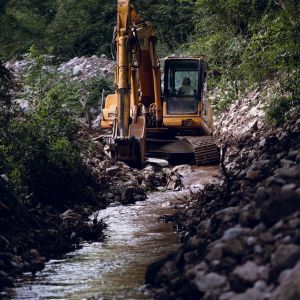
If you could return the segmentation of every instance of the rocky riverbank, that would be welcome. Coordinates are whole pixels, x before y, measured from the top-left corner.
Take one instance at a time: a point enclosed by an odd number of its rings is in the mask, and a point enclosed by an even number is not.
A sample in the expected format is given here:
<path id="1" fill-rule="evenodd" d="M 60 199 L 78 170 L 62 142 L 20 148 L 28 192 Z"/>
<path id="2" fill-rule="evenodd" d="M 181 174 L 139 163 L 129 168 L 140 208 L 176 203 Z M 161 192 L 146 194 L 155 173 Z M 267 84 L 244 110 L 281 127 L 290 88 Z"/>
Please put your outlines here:
<path id="1" fill-rule="evenodd" d="M 233 104 L 227 112 L 222 115 L 216 127 L 216 136 L 223 153 L 221 182 L 208 185 L 199 193 L 192 197 L 189 207 L 175 216 L 183 244 L 179 251 L 150 266 L 146 275 L 146 281 L 153 289 L 155 299 L 188 299 L 253 300 L 292 300 L 300 298 L 299 280 L 300 272 L 300 118 L 296 114 L 281 127 L 272 128 L 264 123 L 263 103 L 259 101 L 259 92 L 255 91 L 243 100 Z"/>
<path id="2" fill-rule="evenodd" d="M 5 297 L 5 288 L 13 286 L 13 282 L 15 277 L 25 272 L 31 272 L 33 276 L 44 268 L 45 262 L 51 258 L 60 256 L 77 248 L 85 241 L 103 241 L 104 237 L 103 231 L 106 226 L 104 221 L 97 219 L 97 215 L 92 212 L 111 206 L 128 205 L 147 198 L 146 193 L 150 191 L 179 188 L 180 176 L 176 169 L 160 166 L 166 164 L 166 161 L 160 161 L 150 160 L 142 170 L 134 169 L 121 162 L 114 162 L 106 153 L 106 141 L 102 137 L 93 139 L 89 132 L 82 130 L 81 134 L 94 145 L 86 154 L 84 161 L 93 177 L 93 181 L 90 185 L 85 187 L 85 197 L 79 201 L 78 200 L 65 199 L 58 205 L 35 203 L 18 199 L 8 178 L 4 173 L 0 178 L 0 266 L 0 296 Z"/>
<path id="3" fill-rule="evenodd" d="M 37 271 L 43 270 L 45 261 L 53 257 L 59 256 L 76 248 L 84 241 L 102 241 L 104 237 L 103 230 L 106 226 L 102 220 L 97 220 L 97 216 L 90 218 L 93 212 L 111 206 L 126 205 L 145 200 L 147 192 L 162 189 L 173 189 L 177 187 L 180 181 L 179 176 L 176 171 L 161 166 L 156 162 L 148 162 L 143 170 L 133 169 L 123 163 L 114 161 L 106 154 L 107 140 L 99 136 L 100 132 L 96 130 L 90 132 L 82 121 L 78 142 L 89 145 L 82 154 L 83 160 L 82 171 L 88 174 L 83 174 L 81 178 L 73 181 L 73 178 L 69 178 L 54 186 L 60 189 L 58 193 L 45 188 L 51 179 L 45 178 L 40 182 L 45 185 L 39 201 L 26 191 L 22 192 L 22 187 L 16 187 L 7 174 L 0 174 L 0 291 L 12 286 L 14 277 L 25 272 L 31 272 L 33 277 Z M 113 62 L 104 56 L 87 57 L 75 58 L 59 66 L 57 70 L 67 76 L 68 80 L 79 81 L 85 81 L 97 76 L 103 78 L 112 75 Z M 30 60 L 10 61 L 6 65 L 13 73 L 16 81 L 21 80 L 23 71 L 30 66 Z M 19 94 L 11 92 L 12 101 L 17 101 Z M 21 108 L 26 113 L 26 100 Z M 74 186 L 74 182 L 80 182 L 80 186 Z M 62 179 L 57 177 L 57 181 Z M 5 296 L 5 292 L 0 295 Z"/>

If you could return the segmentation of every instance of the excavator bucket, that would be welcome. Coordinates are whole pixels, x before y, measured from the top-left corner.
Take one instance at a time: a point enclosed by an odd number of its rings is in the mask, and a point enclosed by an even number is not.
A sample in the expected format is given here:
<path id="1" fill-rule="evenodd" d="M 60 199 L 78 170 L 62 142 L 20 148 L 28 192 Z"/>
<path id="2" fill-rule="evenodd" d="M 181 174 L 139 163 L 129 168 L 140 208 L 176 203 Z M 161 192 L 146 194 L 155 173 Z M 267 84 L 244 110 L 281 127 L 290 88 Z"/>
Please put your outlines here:
<path id="1" fill-rule="evenodd" d="M 122 161 L 131 166 L 131 167 L 135 167 L 140 168 L 143 164 L 144 163 L 143 146 L 144 142 L 141 140 L 131 137 L 132 138 L 119 139 L 121 138 L 113 139 L 111 140 L 110 149 L 112 158 L 118 161 Z"/>
<path id="2" fill-rule="evenodd" d="M 110 148 L 111 156 L 113 159 L 122 161 L 133 167 L 141 168 L 144 163 L 145 155 L 145 120 L 144 116 L 139 116 L 136 121 L 130 125 L 129 133 L 129 137 L 125 138 L 121 138 L 119 137 L 110 139 Z"/>

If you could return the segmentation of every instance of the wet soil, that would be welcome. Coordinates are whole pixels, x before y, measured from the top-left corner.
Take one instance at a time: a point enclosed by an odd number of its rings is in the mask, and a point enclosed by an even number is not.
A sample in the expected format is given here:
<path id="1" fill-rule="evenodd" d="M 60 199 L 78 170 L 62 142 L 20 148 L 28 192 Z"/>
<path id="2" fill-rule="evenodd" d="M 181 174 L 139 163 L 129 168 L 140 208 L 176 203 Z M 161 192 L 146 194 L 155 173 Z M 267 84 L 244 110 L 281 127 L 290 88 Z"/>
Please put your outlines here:
<path id="1" fill-rule="evenodd" d="M 51 260 L 46 264 L 46 268 L 33 279 L 29 273 L 18 280 L 12 295 L 12 299 L 86 299 L 94 297 L 98 299 L 151 299 L 152 297 L 145 292 L 144 281 L 146 270 L 149 264 L 179 248 L 178 235 L 174 231 L 172 225 L 159 222 L 160 216 L 171 215 L 175 212 L 175 207 L 185 206 L 187 201 L 185 195 L 189 192 L 189 188 L 195 189 L 212 181 L 218 170 L 217 166 L 212 167 L 196 168 L 193 173 L 186 174 L 183 179 L 185 190 L 174 192 L 157 192 L 149 194 L 147 200 L 130 206 L 109 207 L 98 212 L 98 218 L 104 218 L 108 225 L 106 242 L 102 243 L 83 244 L 82 249 L 70 253 L 60 260 Z"/>

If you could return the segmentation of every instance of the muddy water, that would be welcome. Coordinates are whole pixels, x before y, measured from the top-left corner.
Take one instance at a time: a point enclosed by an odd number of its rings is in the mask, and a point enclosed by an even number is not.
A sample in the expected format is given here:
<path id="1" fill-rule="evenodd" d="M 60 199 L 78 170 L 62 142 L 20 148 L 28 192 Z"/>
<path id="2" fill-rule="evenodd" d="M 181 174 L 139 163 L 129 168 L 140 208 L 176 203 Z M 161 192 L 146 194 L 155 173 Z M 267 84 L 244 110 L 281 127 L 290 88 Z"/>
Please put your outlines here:
<path id="1" fill-rule="evenodd" d="M 85 299 L 93 297 L 97 299 L 152 299 L 149 295 L 143 292 L 143 287 L 145 272 L 148 265 L 157 259 L 179 248 L 178 238 L 171 225 L 157 222 L 159 216 L 173 214 L 175 205 L 185 205 L 183 196 L 187 191 L 180 192 L 156 192 L 149 195 L 147 201 L 139 202 L 132 206 L 126 206 L 110 207 L 99 212 L 98 218 L 105 218 L 108 225 L 107 233 L 108 237 L 104 243 L 83 244 L 82 249 L 69 254 L 60 260 L 52 260 L 48 262 L 46 268 L 32 281 L 30 273 L 18 281 L 13 299 Z M 183 184 L 187 187 L 198 188 L 212 180 L 212 176 L 216 173 L 216 167 L 208 167 L 204 169 L 197 169 L 192 174 L 185 176 Z"/>

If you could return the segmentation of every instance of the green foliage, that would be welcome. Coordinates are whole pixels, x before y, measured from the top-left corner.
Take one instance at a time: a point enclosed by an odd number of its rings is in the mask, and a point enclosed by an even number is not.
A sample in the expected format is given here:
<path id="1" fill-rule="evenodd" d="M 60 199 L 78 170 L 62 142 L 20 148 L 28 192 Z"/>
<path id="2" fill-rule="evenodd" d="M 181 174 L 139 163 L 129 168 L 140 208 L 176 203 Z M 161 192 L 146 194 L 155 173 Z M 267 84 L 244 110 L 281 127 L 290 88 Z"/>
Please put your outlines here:
<path id="1" fill-rule="evenodd" d="M 95 77 L 93 77 L 84 83 L 84 88 L 87 92 L 86 103 L 86 108 L 91 108 L 98 109 L 101 95 L 102 95 L 102 91 L 104 90 L 104 96 L 109 95 L 107 94 L 113 93 L 113 86 L 114 86 L 113 82 L 113 78 Z"/>
<path id="2" fill-rule="evenodd" d="M 108 54 L 110 53 L 110 45 L 112 37 L 113 28 L 116 18 L 115 13 L 116 7 L 111 3 L 106 1 L 92 0 L 83 1 L 71 0 L 66 0 L 58 3 L 56 7 L 56 11 L 54 19 L 49 25 L 46 32 L 46 35 L 49 39 L 53 54 L 57 55 L 63 58 L 70 58 L 70 57 L 103 53 Z"/>
<path id="3" fill-rule="evenodd" d="M 42 56 L 33 47 L 27 58 L 29 63 L 27 70 L 24 75 L 25 87 L 24 85 L 23 99 L 27 99 L 30 103 L 30 111 L 25 114 L 18 111 L 0 114 L 0 126 L 6 130 L 0 130 L 0 174 L 7 174 L 14 184 L 19 187 L 19 192 L 31 193 L 34 200 L 45 203 L 58 204 L 64 204 L 70 201 L 79 201 L 81 197 L 85 199 L 84 192 L 85 186 L 91 184 L 92 177 L 84 165 L 82 155 L 89 145 L 78 138 L 79 126 L 74 117 L 80 112 L 80 100 L 82 91 L 78 84 L 69 83 L 61 78 L 47 63 L 48 57 Z M 76 102 L 78 107 L 74 106 Z"/>
<path id="4" fill-rule="evenodd" d="M 53 0 L 38 1 L 34 0 L 3 0 L 0 5 L 0 23 L 1 27 L 0 38 L 0 59 L 7 59 L 13 56 L 25 53 L 31 45 L 35 44 L 38 50 L 44 53 L 50 53 L 64 60 L 77 56 L 105 53 L 109 56 L 113 30 L 116 23 L 116 1 L 92 0 L 79 1 L 75 0 L 65 0 L 61 1 Z M 161 1 L 148 0 L 144 1 L 132 1 L 137 9 L 138 13 L 142 15 L 146 21 L 152 21 L 159 34 L 159 48 L 161 54 L 166 55 L 177 49 L 179 45 L 186 42 L 190 35 L 194 33 L 195 3 L 185 0 L 165 0 Z"/>
<path id="5" fill-rule="evenodd" d="M 287 121 L 289 117 L 292 110 L 297 109 L 299 113 L 299 106 L 300 102 L 292 97 L 283 97 L 281 98 L 274 98 L 270 101 L 266 107 L 266 118 L 267 122 L 273 125 L 277 125 L 281 124 L 285 121 Z"/>
<path id="6" fill-rule="evenodd" d="M 165 0 L 161 1 L 149 0 L 143 1 L 132 1 L 137 9 L 138 13 L 142 16 L 145 21 L 149 21 L 153 23 L 158 33 L 159 39 L 158 47 L 160 55 L 163 56 L 169 55 L 173 52 L 179 55 L 178 50 L 179 46 L 187 42 L 190 36 L 194 35 L 195 31 L 195 23 L 197 15 L 195 13 L 195 1 L 177 0 Z"/>
<path id="7" fill-rule="evenodd" d="M 281 80 L 284 73 L 292 82 L 298 80 L 295 72 L 300 66 L 300 39 L 299 35 L 300 21 L 300 5 L 298 0 L 166 0 L 158 1 L 150 0 L 138 1 L 132 1 L 138 12 L 146 21 L 150 21 L 154 24 L 159 36 L 158 48 L 160 56 L 170 55 L 171 53 L 182 54 L 204 55 L 209 63 L 210 69 L 210 89 L 215 96 L 214 103 L 217 109 L 221 110 L 234 100 L 247 88 L 253 85 L 277 78 Z M 69 0 L 58 1 L 54 0 L 39 1 L 35 0 L 2 0 L 0 6 L 0 59 L 6 59 L 14 55 L 26 52 L 30 45 L 35 44 L 37 49 L 43 53 L 51 53 L 63 60 L 76 56 L 105 53 L 109 55 L 112 31 L 116 21 L 116 1 L 92 0 L 83 1 Z M 287 85 L 281 82 L 281 95 L 284 99 L 286 94 L 290 97 L 297 98 Z M 36 93 L 43 95 L 44 79 L 48 81 L 48 76 L 39 78 L 40 89 Z M 98 100 L 94 96 L 93 100 L 86 100 L 94 103 Z M 59 93 L 63 90 L 62 86 Z"/>
<path id="8" fill-rule="evenodd" d="M 13 86 L 13 80 L 11 75 L 8 69 L 5 68 L 0 61 L 0 109 L 1 111 L 1 106 L 9 106 L 11 101 L 10 93 Z"/>
<path id="9" fill-rule="evenodd" d="M 190 37 L 190 42 L 181 49 L 189 54 L 204 55 L 209 62 L 210 70 L 210 86 L 213 103 L 217 111 L 221 111 L 253 85 L 264 85 L 267 80 L 277 81 L 280 87 L 276 94 L 276 100 L 266 108 L 268 120 L 272 123 L 281 122 L 280 116 L 285 116 L 295 105 L 299 105 L 299 92 L 300 42 L 299 30 L 300 26 L 300 8 L 299 1 L 293 0 L 280 0 L 276 1 L 262 0 L 247 1 L 241 0 L 197 0 L 197 11 L 198 17 L 196 23 L 196 34 Z"/>

